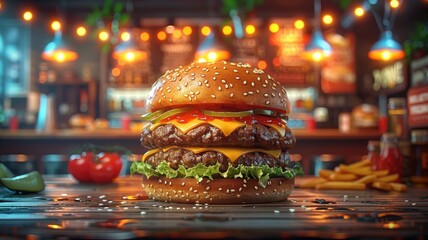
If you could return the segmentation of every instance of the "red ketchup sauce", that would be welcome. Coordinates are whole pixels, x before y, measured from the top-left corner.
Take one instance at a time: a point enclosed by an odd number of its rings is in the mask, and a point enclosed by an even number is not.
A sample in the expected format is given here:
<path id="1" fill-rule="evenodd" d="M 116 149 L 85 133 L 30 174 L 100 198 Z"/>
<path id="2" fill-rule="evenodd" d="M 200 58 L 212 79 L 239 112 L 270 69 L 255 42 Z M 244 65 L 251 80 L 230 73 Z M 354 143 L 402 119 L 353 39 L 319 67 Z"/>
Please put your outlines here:
<path id="1" fill-rule="evenodd" d="M 258 115 L 251 115 L 243 117 L 217 117 L 207 116 L 201 112 L 197 110 L 181 113 L 166 118 L 160 121 L 163 122 L 168 122 L 176 119 L 178 123 L 186 123 L 194 119 L 197 119 L 209 122 L 215 120 L 213 119 L 218 119 L 225 122 L 232 121 L 237 121 L 242 122 L 246 124 L 253 124 L 258 123 L 264 125 L 269 124 L 273 124 L 281 126 L 285 125 L 281 118 L 272 116 Z"/>

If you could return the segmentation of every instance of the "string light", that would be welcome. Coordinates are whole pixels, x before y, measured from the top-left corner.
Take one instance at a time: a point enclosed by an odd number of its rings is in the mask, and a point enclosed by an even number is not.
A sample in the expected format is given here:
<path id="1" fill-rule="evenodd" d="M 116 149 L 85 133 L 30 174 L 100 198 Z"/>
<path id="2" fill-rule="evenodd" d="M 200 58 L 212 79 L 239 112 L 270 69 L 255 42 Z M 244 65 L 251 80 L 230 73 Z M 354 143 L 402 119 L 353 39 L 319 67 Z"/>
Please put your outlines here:
<path id="1" fill-rule="evenodd" d="M 131 37 L 130 33 L 128 32 L 124 32 L 120 34 L 122 35 L 120 36 L 122 41 L 129 41 Z"/>
<path id="2" fill-rule="evenodd" d="M 27 21 L 28 22 L 32 20 L 33 18 L 33 14 L 30 10 L 26 10 L 23 14 L 22 16 L 23 20 Z"/>
<path id="3" fill-rule="evenodd" d="M 266 61 L 260 60 L 257 64 L 258 68 L 263 70 L 267 68 L 267 64 Z"/>
<path id="4" fill-rule="evenodd" d="M 227 25 L 226 25 L 222 27 L 222 33 L 226 36 L 227 36 L 231 35 L 233 30 L 231 26 Z"/>
<path id="5" fill-rule="evenodd" d="M 358 17 L 360 17 L 364 15 L 365 14 L 365 10 L 361 7 L 356 7 L 354 11 L 354 14 Z"/>
<path id="6" fill-rule="evenodd" d="M 150 38 L 150 36 L 148 32 L 142 32 L 140 35 L 140 39 L 143 41 L 148 41 Z"/>
<path id="7" fill-rule="evenodd" d="M 193 30 L 192 29 L 190 26 L 185 26 L 183 29 L 183 34 L 187 36 L 191 35 Z"/>
<path id="8" fill-rule="evenodd" d="M 299 29 L 303 29 L 305 26 L 305 22 L 302 20 L 299 19 L 295 21 L 294 24 L 295 28 Z"/>
<path id="9" fill-rule="evenodd" d="M 166 39 L 167 35 L 166 36 L 166 32 L 162 31 L 159 31 L 157 34 L 157 36 L 158 40 L 162 41 Z"/>
<path id="10" fill-rule="evenodd" d="M 117 77 L 119 76 L 121 72 L 119 68 L 116 67 L 112 69 L 112 76 Z"/>
<path id="11" fill-rule="evenodd" d="M 276 33 L 278 32 L 280 28 L 278 24 L 276 23 L 272 23 L 269 25 L 269 29 L 271 33 Z"/>
<path id="12" fill-rule="evenodd" d="M 87 31 L 85 27 L 83 26 L 78 26 L 76 29 L 76 34 L 80 37 L 82 37 L 86 35 Z"/>
<path id="13" fill-rule="evenodd" d="M 255 29 L 256 30 L 254 25 L 250 24 L 246 26 L 245 30 L 248 35 L 253 35 L 255 33 Z"/>
<path id="14" fill-rule="evenodd" d="M 172 34 L 174 38 L 178 39 L 182 37 L 182 31 L 179 29 L 175 29 Z"/>
<path id="15" fill-rule="evenodd" d="M 398 8 L 400 4 L 401 3 L 397 0 L 391 0 L 390 3 L 391 8 Z"/>
<path id="16" fill-rule="evenodd" d="M 4 4 L 2 0 L 0 0 L 0 11 L 3 10 Z"/>
<path id="17" fill-rule="evenodd" d="M 104 30 L 102 31 L 98 34 L 99 39 L 102 41 L 107 41 L 109 38 L 110 37 L 108 32 Z"/>
<path id="18" fill-rule="evenodd" d="M 175 29 L 176 28 L 172 25 L 168 25 L 165 29 L 166 33 L 171 34 L 172 34 Z"/>
<path id="19" fill-rule="evenodd" d="M 201 31 L 202 35 L 207 36 L 211 33 L 211 28 L 208 26 L 203 26 L 201 29 Z"/>
<path id="20" fill-rule="evenodd" d="M 61 29 L 61 23 L 59 21 L 55 20 L 53 21 L 52 21 L 51 25 L 51 29 L 55 31 L 57 31 Z"/>
<path id="21" fill-rule="evenodd" d="M 324 24 L 329 25 L 333 23 L 333 17 L 329 14 L 325 14 L 322 19 Z"/>

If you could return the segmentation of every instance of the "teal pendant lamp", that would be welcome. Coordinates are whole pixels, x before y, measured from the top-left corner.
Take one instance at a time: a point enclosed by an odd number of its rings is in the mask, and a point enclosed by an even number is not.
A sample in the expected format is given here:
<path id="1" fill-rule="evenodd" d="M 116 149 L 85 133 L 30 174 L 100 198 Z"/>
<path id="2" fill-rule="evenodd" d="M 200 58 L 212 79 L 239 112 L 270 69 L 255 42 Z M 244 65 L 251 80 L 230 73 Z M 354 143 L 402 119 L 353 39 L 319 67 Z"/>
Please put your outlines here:
<path id="1" fill-rule="evenodd" d="M 321 31 L 319 23 L 320 17 L 321 5 L 320 0 L 314 0 L 314 10 L 315 14 L 314 19 L 314 30 L 311 38 L 309 43 L 305 47 L 305 51 L 303 54 L 304 58 L 312 61 L 319 62 L 330 56 L 332 52 L 332 49 L 329 43 L 325 40 Z"/>

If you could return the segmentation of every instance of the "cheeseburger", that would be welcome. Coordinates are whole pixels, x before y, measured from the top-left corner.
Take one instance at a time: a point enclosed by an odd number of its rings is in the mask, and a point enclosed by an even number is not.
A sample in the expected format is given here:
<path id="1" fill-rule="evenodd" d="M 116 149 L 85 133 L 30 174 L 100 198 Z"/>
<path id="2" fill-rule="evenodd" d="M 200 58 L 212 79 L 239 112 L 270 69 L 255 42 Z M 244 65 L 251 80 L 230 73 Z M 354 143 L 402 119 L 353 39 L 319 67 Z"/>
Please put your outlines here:
<path id="1" fill-rule="evenodd" d="M 303 172 L 299 164 L 291 164 L 288 150 L 292 148 L 296 141 L 294 135 L 287 126 L 287 122 L 290 106 L 285 88 L 262 70 L 243 64 L 222 61 L 214 63 L 193 63 L 167 72 L 154 83 L 147 99 L 147 113 L 141 117 L 149 123 L 142 129 L 141 140 L 142 146 L 149 149 L 142 157 L 142 161 L 134 162 L 131 167 L 131 173 L 143 174 L 143 187 L 150 198 L 161 201 L 185 203 L 207 203 L 218 204 L 271 202 L 285 200 L 293 189 L 295 176 Z"/>

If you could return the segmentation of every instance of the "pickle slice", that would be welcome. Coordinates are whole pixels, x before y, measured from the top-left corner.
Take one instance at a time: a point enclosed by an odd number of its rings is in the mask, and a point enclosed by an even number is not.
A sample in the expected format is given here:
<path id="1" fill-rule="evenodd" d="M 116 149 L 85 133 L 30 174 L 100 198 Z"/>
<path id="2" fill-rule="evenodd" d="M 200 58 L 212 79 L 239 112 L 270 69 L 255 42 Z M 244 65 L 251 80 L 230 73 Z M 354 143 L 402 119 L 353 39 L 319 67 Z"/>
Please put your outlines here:
<path id="1" fill-rule="evenodd" d="M 12 178 L 2 178 L 0 179 L 2 184 L 6 187 L 11 190 L 17 191 L 28 192 L 39 192 L 43 190 L 44 190 L 45 186 L 44 181 L 42 177 L 39 172 L 35 171 L 32 171 L 32 172 L 14 177 Z"/>
<path id="2" fill-rule="evenodd" d="M 190 110 L 190 108 L 176 108 L 162 113 L 151 120 L 152 124 L 154 124 L 168 117 L 181 113 L 186 112 Z"/>
<path id="3" fill-rule="evenodd" d="M 14 175 L 8 167 L 7 169 L 7 166 L 2 163 L 0 163 L 0 178 L 10 178 L 14 177 Z"/>
<path id="4" fill-rule="evenodd" d="M 241 117 L 250 116 L 253 112 L 250 110 L 247 111 L 231 112 L 213 111 L 209 110 L 202 110 L 202 113 L 207 116 L 216 117 Z"/>
<path id="5" fill-rule="evenodd" d="M 159 116 L 159 115 L 163 113 L 163 110 L 159 110 L 151 113 L 147 113 L 142 115 L 141 118 L 144 121 L 150 121 L 154 118 Z"/>

